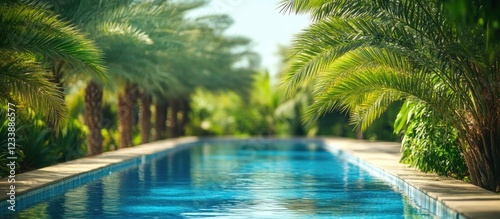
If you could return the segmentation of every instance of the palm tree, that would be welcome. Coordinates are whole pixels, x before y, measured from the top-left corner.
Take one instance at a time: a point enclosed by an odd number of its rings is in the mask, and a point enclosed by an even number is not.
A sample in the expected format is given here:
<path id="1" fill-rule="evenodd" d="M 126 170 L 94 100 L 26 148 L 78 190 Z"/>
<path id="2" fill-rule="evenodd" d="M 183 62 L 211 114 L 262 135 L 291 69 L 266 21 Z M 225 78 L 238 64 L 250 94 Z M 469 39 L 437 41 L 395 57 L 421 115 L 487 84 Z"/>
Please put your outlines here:
<path id="1" fill-rule="evenodd" d="M 146 3 L 134 5 L 136 7 L 144 8 L 147 13 L 140 17 L 130 19 L 131 23 L 142 28 L 151 40 L 151 44 L 143 44 L 135 55 L 128 54 L 128 57 L 134 57 L 135 62 L 128 61 L 119 63 L 122 67 L 138 61 L 144 62 L 142 67 L 135 64 L 126 68 L 129 69 L 137 69 L 136 74 L 123 78 L 127 81 L 133 81 L 137 86 L 137 90 L 141 90 L 140 93 L 141 101 L 140 108 L 140 119 L 142 143 L 149 142 L 150 124 L 150 119 L 151 113 L 149 112 L 150 102 L 149 100 L 151 95 L 156 93 L 165 94 L 167 87 L 172 90 L 179 86 L 178 79 L 166 68 L 163 62 L 167 62 L 169 56 L 174 56 L 170 53 L 176 54 L 181 48 L 186 49 L 185 41 L 181 36 L 186 30 L 184 16 L 187 11 L 202 6 L 203 2 L 182 3 L 159 2 Z M 136 94 L 119 97 L 119 104 L 122 103 L 120 112 L 123 113 L 120 122 L 122 147 L 132 146 L 132 130 L 134 123 L 131 116 L 135 105 L 134 101 Z M 131 88 L 130 87 L 124 89 L 126 95 Z M 144 72 L 151 76 L 145 79 Z"/>
<path id="2" fill-rule="evenodd" d="M 154 57 L 151 53 L 152 44 L 159 49 L 166 47 L 157 41 L 153 42 L 148 34 L 140 26 L 140 20 L 149 20 L 154 21 L 164 18 L 176 9 L 167 3 L 161 4 L 154 2 L 141 2 L 110 0 L 101 1 L 97 4 L 93 2 L 82 0 L 74 0 L 70 2 L 63 2 L 46 0 L 53 4 L 52 9 L 62 14 L 65 18 L 82 27 L 97 43 L 102 49 L 106 55 L 105 61 L 109 68 L 109 74 L 114 78 L 112 86 L 107 87 L 112 90 L 118 89 L 119 125 L 121 136 L 120 147 L 132 146 L 132 133 L 134 108 L 138 92 L 138 83 L 142 83 L 148 87 L 158 87 L 158 82 L 170 80 L 166 74 L 151 69 L 151 66 L 155 66 Z M 101 134 L 102 122 L 102 107 L 103 85 L 97 81 L 91 80 L 86 87 L 85 98 L 85 122 L 89 129 L 89 134 L 87 140 L 90 155 L 102 153 L 102 142 L 103 138 Z M 54 76 L 62 74 L 54 72 Z"/>
<path id="3" fill-rule="evenodd" d="M 460 25 L 449 18 L 445 4 L 437 0 L 420 1 L 414 0 L 394 1 L 390 0 L 368 1 L 330 1 L 326 2 L 289 0 L 282 3 L 283 10 L 311 13 L 315 23 L 296 39 L 293 47 L 291 64 L 282 86 L 284 93 L 291 95 L 301 84 L 314 82 L 314 101 L 309 111 L 309 119 L 315 120 L 319 116 L 334 109 L 349 110 L 353 121 L 363 130 L 385 111 L 390 104 L 399 100 L 421 101 L 455 128 L 459 132 L 460 146 L 468 167 L 472 183 L 492 191 L 500 191 L 500 117 L 499 56 L 500 51 L 489 49 L 488 45 L 495 44 L 482 27 L 476 24 Z M 475 1 L 480 4 L 485 2 Z"/>
<path id="4" fill-rule="evenodd" d="M 189 120 L 190 104 L 190 95 L 198 88 L 205 88 L 213 92 L 228 90 L 233 90 L 247 96 L 252 83 L 253 68 L 257 58 L 248 48 L 249 40 L 244 38 L 223 36 L 223 31 L 228 28 L 232 21 L 227 16 L 213 15 L 195 19 L 190 22 L 185 22 L 179 32 L 183 42 L 181 47 L 164 56 L 165 65 L 161 66 L 177 79 L 171 83 L 165 83 L 164 91 L 152 92 L 155 96 L 156 114 L 155 118 L 156 140 L 160 139 L 166 132 L 166 118 L 169 122 L 168 133 L 169 137 L 177 137 L 183 135 L 185 131 L 185 127 Z M 235 63 L 247 61 L 240 67 L 234 67 Z M 239 48 L 239 53 L 233 52 Z"/>
<path id="5" fill-rule="evenodd" d="M 141 43 L 148 40 L 147 35 L 127 23 L 128 16 L 137 16 L 141 12 L 128 8 L 133 1 L 119 0 L 103 0 L 98 3 L 82 0 L 62 1 L 44 0 L 49 4 L 51 9 L 65 19 L 73 23 L 83 30 L 103 49 L 106 54 L 106 59 L 108 66 L 110 57 L 108 43 L 112 42 L 124 45 L 131 43 Z M 89 155 L 95 155 L 102 152 L 102 142 L 103 138 L 101 134 L 102 122 L 102 108 L 103 84 L 98 80 L 90 79 L 85 90 L 85 123 L 89 129 L 89 133 L 87 137 L 87 145 Z M 72 69 L 66 67 L 66 63 L 49 57 L 53 67 L 54 82 L 58 84 L 58 87 L 62 90 L 62 83 L 67 74 L 65 73 Z M 109 86 L 114 87 L 114 83 Z"/>
<path id="6" fill-rule="evenodd" d="M 106 45 L 110 41 L 115 41 L 122 43 L 129 41 L 133 43 L 141 41 L 147 40 L 147 36 L 132 26 L 126 23 L 128 16 L 137 16 L 140 12 L 133 10 L 128 10 L 133 1 L 125 0 L 104 0 L 97 3 L 91 1 L 79 0 L 64 1 L 44 0 L 48 5 L 49 8 L 61 17 L 82 29 L 102 48 L 107 49 Z M 89 133 L 87 137 L 87 145 L 89 155 L 94 155 L 102 152 L 102 142 L 103 138 L 101 134 L 102 122 L 102 112 L 103 84 L 99 80 L 76 77 L 80 80 L 87 80 L 88 82 L 85 92 L 85 123 L 89 129 Z M 55 59 L 51 57 L 46 58 L 51 64 L 51 68 L 53 76 L 52 82 L 56 83 L 60 91 L 64 91 L 64 82 L 68 76 L 73 75 L 74 70 L 79 71 L 79 69 L 72 68 L 65 62 L 59 59 Z M 109 84 L 112 88 L 115 84 Z M 109 54 L 106 54 L 107 61 Z"/>
<path id="7" fill-rule="evenodd" d="M 2 60 L 0 64 L 1 73 L 0 82 L 0 101 L 10 101 L 25 107 L 31 107 L 45 115 L 50 124 L 59 127 L 67 116 L 62 93 L 47 80 L 54 79 L 46 73 L 42 64 L 36 60 L 43 56 L 59 60 L 72 68 L 79 68 L 83 74 L 87 74 L 98 80 L 107 80 L 102 62 L 102 54 L 95 44 L 67 22 L 60 21 L 57 16 L 46 9 L 46 5 L 37 3 L 20 3 L 16 1 L 0 4 L 0 56 Z"/>

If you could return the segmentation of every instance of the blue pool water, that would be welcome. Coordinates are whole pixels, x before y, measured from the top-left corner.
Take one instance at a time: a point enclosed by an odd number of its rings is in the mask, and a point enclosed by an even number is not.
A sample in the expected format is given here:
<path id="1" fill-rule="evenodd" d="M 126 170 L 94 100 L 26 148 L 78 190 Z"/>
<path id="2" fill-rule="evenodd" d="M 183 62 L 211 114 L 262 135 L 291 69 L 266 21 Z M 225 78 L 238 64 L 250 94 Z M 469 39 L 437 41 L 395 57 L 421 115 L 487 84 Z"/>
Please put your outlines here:
<path id="1" fill-rule="evenodd" d="M 136 167 L 130 168 L 70 190 L 61 195 L 50 198 L 21 211 L 13 218 L 213 218 L 330 218 L 334 217 L 351 218 L 433 218 L 426 213 L 419 210 L 389 184 L 372 176 L 364 170 L 350 163 L 344 158 L 334 156 L 323 148 L 320 143 L 266 142 L 247 142 L 204 142 Z"/>

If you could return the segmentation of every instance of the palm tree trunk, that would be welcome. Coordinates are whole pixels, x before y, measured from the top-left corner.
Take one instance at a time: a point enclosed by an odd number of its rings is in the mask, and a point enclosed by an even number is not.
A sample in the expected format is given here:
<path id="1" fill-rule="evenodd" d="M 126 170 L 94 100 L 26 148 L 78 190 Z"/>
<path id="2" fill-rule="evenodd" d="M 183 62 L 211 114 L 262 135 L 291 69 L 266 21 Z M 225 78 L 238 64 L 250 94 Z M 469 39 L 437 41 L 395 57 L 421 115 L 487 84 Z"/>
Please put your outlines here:
<path id="1" fill-rule="evenodd" d="M 500 192 L 500 114 L 491 118 L 484 118 L 485 124 L 476 123 L 476 126 L 468 126 L 466 130 L 460 134 L 462 134 L 461 142 L 462 149 L 469 171 L 471 182 L 476 185 L 491 191 Z M 496 108 L 493 112 L 497 111 Z M 500 112 L 495 112 L 499 114 Z"/>
<path id="2" fill-rule="evenodd" d="M 122 148 L 129 147 L 133 146 L 133 136 L 134 114 L 134 108 L 136 103 L 136 99 L 137 87 L 136 85 L 130 83 L 126 83 L 123 91 L 119 93 L 118 98 L 118 109 L 119 125 L 120 139 L 120 143 L 119 147 Z"/>
<path id="3" fill-rule="evenodd" d="M 169 136 L 170 138 L 174 138 L 178 137 L 178 124 L 179 126 L 178 119 L 179 106 L 178 102 L 179 103 L 177 99 L 175 99 L 171 101 L 170 108 L 169 125 L 170 125 L 169 130 Z"/>
<path id="4" fill-rule="evenodd" d="M 89 134 L 87 135 L 87 139 L 88 155 L 96 155 L 102 153 L 102 144 L 103 138 L 101 134 L 102 120 L 102 102 L 103 90 L 101 86 L 93 81 L 88 83 L 85 92 L 85 123 L 89 130 Z"/>
<path id="5" fill-rule="evenodd" d="M 162 99 L 158 99 L 156 102 L 155 107 L 155 133 L 154 140 L 159 140 L 164 139 L 167 128 L 166 124 L 167 116 L 168 102 Z"/>
<path id="6" fill-rule="evenodd" d="M 151 102 L 151 98 L 147 93 L 143 92 L 141 92 L 140 96 L 139 121 L 140 128 L 141 132 L 141 143 L 148 143 L 150 138 L 151 124 L 151 108 L 150 110 Z"/>

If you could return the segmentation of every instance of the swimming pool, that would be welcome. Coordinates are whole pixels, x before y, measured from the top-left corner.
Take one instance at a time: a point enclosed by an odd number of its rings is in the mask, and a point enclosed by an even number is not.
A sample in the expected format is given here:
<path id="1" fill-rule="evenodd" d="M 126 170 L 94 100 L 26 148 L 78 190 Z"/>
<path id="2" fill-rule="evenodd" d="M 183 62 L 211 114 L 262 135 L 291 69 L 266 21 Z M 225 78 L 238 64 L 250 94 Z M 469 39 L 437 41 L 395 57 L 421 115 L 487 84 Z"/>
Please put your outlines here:
<path id="1" fill-rule="evenodd" d="M 184 150 L 179 150 L 166 155 L 96 180 L 35 204 L 21 211 L 13 217 L 24 218 L 166 218 L 172 217 L 197 218 L 215 217 L 226 218 L 329 218 L 335 217 L 350 218 L 433 218 L 428 213 L 419 210 L 393 187 L 384 181 L 374 177 L 342 156 L 336 156 L 325 150 L 321 142 L 271 141 L 201 141 Z"/>

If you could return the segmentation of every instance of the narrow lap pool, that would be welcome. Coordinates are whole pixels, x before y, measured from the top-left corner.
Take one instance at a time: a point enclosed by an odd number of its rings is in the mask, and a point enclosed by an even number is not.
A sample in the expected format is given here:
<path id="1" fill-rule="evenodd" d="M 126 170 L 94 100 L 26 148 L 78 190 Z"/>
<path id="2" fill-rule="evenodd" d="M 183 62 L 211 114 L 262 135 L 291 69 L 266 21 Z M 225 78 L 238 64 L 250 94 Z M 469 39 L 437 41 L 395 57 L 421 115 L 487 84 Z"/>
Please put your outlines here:
<path id="1" fill-rule="evenodd" d="M 335 217 L 348 218 L 432 218 L 432 216 L 418 209 L 394 188 L 382 180 L 374 177 L 342 156 L 336 156 L 325 150 L 321 142 L 269 141 L 209 141 L 197 143 L 187 149 L 176 151 L 165 156 L 137 166 L 126 169 L 67 191 L 63 194 L 45 200 L 23 210 L 16 215 L 10 215 L 16 218 L 208 218 L 212 217 L 223 218 L 331 218 Z"/>

